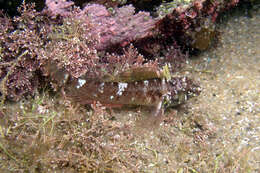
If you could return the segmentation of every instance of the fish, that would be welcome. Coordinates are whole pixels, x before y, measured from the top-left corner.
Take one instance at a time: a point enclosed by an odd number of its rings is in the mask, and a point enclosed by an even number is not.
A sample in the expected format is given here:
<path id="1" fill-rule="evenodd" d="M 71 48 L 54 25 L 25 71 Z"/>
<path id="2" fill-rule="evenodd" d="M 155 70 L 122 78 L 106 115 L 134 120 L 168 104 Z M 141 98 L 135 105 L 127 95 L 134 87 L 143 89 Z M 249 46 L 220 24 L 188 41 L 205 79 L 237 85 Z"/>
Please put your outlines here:
<path id="1" fill-rule="evenodd" d="M 104 105 L 118 105 L 123 106 L 127 105 L 142 106 L 147 106 L 155 109 L 154 115 L 157 116 L 163 113 L 165 109 L 176 106 L 182 104 L 192 97 L 200 95 L 201 90 L 200 86 L 191 79 L 187 77 L 172 77 L 169 81 L 164 78 L 156 78 L 144 80 L 137 81 L 123 82 L 106 82 L 97 80 L 81 78 L 76 79 L 69 84 L 65 91 L 66 97 L 72 99 L 72 100 L 81 104 L 90 104 L 97 101 Z"/>

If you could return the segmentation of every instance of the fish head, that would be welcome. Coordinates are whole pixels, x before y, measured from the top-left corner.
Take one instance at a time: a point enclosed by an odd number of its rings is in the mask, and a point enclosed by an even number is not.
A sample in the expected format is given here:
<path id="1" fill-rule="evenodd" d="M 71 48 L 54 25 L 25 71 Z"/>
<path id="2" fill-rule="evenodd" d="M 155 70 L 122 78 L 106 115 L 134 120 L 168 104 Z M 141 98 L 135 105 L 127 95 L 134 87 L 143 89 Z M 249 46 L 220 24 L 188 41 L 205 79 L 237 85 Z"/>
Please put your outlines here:
<path id="1" fill-rule="evenodd" d="M 197 83 L 190 79 L 186 77 L 175 77 L 177 78 L 172 78 L 171 80 L 167 82 L 167 92 L 168 93 L 164 94 L 164 107 L 174 107 L 178 105 L 182 104 L 188 100 L 188 99 L 199 95 L 200 94 L 202 89 L 201 88 Z"/>

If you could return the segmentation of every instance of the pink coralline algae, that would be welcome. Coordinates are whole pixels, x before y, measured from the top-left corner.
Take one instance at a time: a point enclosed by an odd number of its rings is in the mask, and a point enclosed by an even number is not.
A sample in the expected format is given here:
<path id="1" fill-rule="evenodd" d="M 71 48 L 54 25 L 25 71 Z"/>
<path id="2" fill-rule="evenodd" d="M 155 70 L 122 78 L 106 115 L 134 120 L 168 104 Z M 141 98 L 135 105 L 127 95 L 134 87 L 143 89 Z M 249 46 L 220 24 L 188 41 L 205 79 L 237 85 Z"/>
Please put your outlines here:
<path id="1" fill-rule="evenodd" d="M 89 21 L 94 25 L 95 29 L 95 34 L 100 34 L 100 42 L 95 49 L 99 50 L 103 50 L 117 44 L 119 44 L 123 47 L 131 42 L 131 41 L 140 39 L 148 36 L 152 34 L 151 31 L 155 26 L 156 20 L 152 19 L 152 18 L 148 12 L 139 12 L 135 15 L 135 9 L 132 5 L 128 5 L 118 8 L 116 7 L 107 9 L 105 6 L 97 4 L 91 4 L 86 6 L 85 6 L 83 10 L 79 10 L 78 17 L 84 20 Z M 61 0 L 47 0 L 46 3 L 47 8 L 53 16 L 59 15 L 64 17 L 69 15 L 73 2 L 69 2 Z"/>
<path id="2" fill-rule="evenodd" d="M 65 68 L 69 73 L 73 77 L 77 78 L 94 68 L 98 62 L 99 58 L 97 54 L 97 50 L 95 48 L 98 43 L 99 38 L 98 35 L 92 32 L 94 28 L 89 22 L 80 20 L 75 17 L 71 16 L 72 17 L 64 19 L 64 20 L 62 25 L 52 26 L 52 30 L 48 36 L 52 41 L 48 42 L 45 46 L 46 51 L 43 52 L 41 56 L 47 57 L 53 63 L 57 63 L 59 68 Z"/>
<path id="3" fill-rule="evenodd" d="M 92 22 L 95 26 L 96 32 L 100 33 L 100 39 L 101 37 L 100 43 L 96 49 L 104 49 L 108 47 L 119 43 L 123 46 L 126 45 L 132 41 L 140 39 L 146 37 L 151 34 L 151 30 L 155 27 L 155 20 L 153 20 L 147 12 L 140 12 L 134 15 L 135 11 L 133 6 L 129 5 L 119 8 L 115 8 L 114 11 L 109 12 L 104 6 L 96 4 L 86 6 L 83 10 L 84 16 L 90 16 Z"/>
<path id="4" fill-rule="evenodd" d="M 74 5 L 74 2 L 70 1 L 62 0 L 46 0 L 45 3 L 48 9 L 52 14 L 54 16 L 59 15 L 64 16 L 68 16 L 70 14 L 71 10 L 70 8 Z"/>

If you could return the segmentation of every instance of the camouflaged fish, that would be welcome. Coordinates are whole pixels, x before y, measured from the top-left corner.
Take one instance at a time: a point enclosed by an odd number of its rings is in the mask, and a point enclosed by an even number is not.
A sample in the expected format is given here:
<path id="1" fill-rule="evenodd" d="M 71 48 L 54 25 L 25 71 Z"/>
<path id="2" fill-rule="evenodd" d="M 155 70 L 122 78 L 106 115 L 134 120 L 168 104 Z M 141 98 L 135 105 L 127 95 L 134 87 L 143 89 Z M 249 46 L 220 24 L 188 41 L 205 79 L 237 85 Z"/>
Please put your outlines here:
<path id="1" fill-rule="evenodd" d="M 129 82 L 104 82 L 92 80 L 87 80 L 83 78 L 80 78 L 74 81 L 69 88 L 66 93 L 67 96 L 77 102 L 84 104 L 90 104 L 94 101 L 98 101 L 102 104 L 109 105 L 134 105 L 147 106 L 154 107 L 156 110 L 155 115 L 157 115 L 161 112 L 166 108 L 175 106 L 183 103 L 191 97 L 196 96 L 201 92 L 201 88 L 190 79 L 186 77 L 175 77 L 168 81 L 163 78 L 157 78 L 146 80 L 137 81 Z"/>
<path id="2" fill-rule="evenodd" d="M 128 106 L 134 105 L 139 106 L 148 106 L 155 110 L 155 115 L 158 115 L 163 112 L 165 108 L 176 106 L 183 103 L 192 97 L 200 94 L 201 90 L 198 84 L 195 83 L 190 79 L 186 77 L 171 77 L 167 64 L 164 66 L 162 70 L 160 70 L 148 67 L 138 67 L 127 70 L 116 75 L 106 75 L 99 79 L 88 78 L 83 76 L 79 78 L 74 78 L 67 83 L 68 79 L 68 74 L 63 69 L 53 68 L 49 68 L 55 66 L 48 66 L 50 75 L 53 81 L 52 82 L 53 86 L 57 85 L 57 87 L 63 86 L 65 85 L 64 89 L 66 97 L 82 104 L 90 104 L 98 101 L 102 104 L 111 107 L 115 107 L 127 105 Z"/>

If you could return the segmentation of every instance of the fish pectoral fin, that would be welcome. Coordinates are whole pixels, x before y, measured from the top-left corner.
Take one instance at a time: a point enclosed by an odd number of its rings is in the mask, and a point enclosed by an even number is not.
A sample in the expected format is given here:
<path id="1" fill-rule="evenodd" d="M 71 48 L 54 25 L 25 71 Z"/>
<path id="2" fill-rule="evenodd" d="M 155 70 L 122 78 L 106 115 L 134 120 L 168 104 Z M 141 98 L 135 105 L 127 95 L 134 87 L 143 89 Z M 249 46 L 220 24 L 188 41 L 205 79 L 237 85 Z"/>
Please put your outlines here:
<path id="1" fill-rule="evenodd" d="M 163 104 L 161 100 L 160 102 L 158 102 L 155 106 L 151 107 L 151 114 L 152 116 L 147 117 L 147 118 L 144 122 L 144 127 L 150 128 L 154 129 L 155 128 L 157 129 L 160 125 L 163 119 L 164 111 L 164 109 L 162 105 Z"/>
<path id="2" fill-rule="evenodd" d="M 155 117 L 163 116 L 164 112 L 163 103 L 163 99 L 159 99 L 161 100 L 152 108 L 152 115 Z"/>

